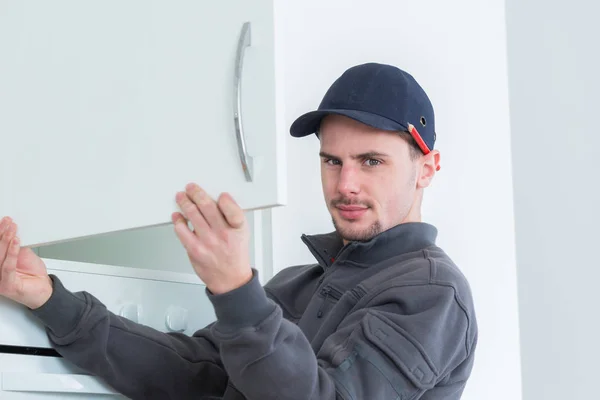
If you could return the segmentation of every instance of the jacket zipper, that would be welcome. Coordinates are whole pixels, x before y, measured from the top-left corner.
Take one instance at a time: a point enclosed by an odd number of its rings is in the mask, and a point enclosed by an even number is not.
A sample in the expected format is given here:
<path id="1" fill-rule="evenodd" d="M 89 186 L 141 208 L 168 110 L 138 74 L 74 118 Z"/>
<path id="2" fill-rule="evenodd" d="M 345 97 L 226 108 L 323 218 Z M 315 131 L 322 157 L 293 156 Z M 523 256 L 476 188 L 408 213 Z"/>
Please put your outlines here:
<path id="1" fill-rule="evenodd" d="M 319 309 L 317 313 L 317 318 L 321 318 L 323 314 L 323 308 L 329 296 L 331 296 L 333 299 L 338 300 L 341 298 L 342 294 L 340 291 L 329 285 L 328 285 L 321 289 L 321 293 L 324 297 L 324 298 Z"/>

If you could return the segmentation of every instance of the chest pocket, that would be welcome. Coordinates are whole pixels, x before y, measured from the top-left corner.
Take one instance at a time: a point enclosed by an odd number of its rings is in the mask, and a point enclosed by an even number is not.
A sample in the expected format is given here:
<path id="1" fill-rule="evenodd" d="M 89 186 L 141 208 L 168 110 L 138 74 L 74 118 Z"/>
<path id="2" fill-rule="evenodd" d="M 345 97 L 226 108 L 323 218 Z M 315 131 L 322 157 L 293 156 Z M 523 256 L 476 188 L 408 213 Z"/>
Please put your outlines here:
<path id="1" fill-rule="evenodd" d="M 331 285 L 326 285 L 315 292 L 301 318 L 297 323 L 299 327 L 303 332 L 310 342 L 311 341 L 324 322 L 328 319 L 332 309 L 333 309 L 343 295 L 342 291 Z"/>
<path id="2" fill-rule="evenodd" d="M 321 289 L 320 294 L 323 298 L 323 299 L 315 317 L 319 318 L 323 318 L 323 316 L 327 314 L 340 299 L 344 294 L 338 289 L 331 285 L 327 285 Z"/>
<path id="3" fill-rule="evenodd" d="M 360 297 L 355 290 L 350 290 L 343 292 L 339 289 L 331 285 L 327 285 L 320 289 L 313 297 L 301 319 L 298 324 L 310 342 L 313 350 L 317 353 L 327 337 L 334 333 L 341 322 L 357 303 Z"/>

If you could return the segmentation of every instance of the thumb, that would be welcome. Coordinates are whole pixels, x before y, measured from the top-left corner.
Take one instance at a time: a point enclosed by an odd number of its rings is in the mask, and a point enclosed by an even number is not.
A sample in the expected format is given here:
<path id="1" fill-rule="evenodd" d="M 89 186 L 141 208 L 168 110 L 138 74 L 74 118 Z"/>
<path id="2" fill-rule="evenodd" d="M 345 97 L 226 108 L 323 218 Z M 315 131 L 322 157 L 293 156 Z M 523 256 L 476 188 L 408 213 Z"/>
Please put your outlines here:
<path id="1" fill-rule="evenodd" d="M 16 272 L 17 260 L 19 252 L 19 240 L 16 236 L 10 241 L 6 257 L 1 267 L 0 293 L 1 292 L 5 294 L 10 295 L 15 291 L 16 287 Z"/>

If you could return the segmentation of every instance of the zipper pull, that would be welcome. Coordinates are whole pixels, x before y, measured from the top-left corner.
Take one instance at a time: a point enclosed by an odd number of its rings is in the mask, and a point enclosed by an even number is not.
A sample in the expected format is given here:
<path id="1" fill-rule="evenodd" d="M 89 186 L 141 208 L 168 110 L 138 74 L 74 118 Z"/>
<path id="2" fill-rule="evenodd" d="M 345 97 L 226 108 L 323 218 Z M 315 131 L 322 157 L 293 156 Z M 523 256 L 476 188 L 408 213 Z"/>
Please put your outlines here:
<path id="1" fill-rule="evenodd" d="M 325 296 L 321 305 L 319 309 L 317 314 L 317 318 L 321 318 L 323 314 L 323 308 L 326 302 L 331 290 L 329 286 L 322 289 L 322 292 L 324 295 Z"/>

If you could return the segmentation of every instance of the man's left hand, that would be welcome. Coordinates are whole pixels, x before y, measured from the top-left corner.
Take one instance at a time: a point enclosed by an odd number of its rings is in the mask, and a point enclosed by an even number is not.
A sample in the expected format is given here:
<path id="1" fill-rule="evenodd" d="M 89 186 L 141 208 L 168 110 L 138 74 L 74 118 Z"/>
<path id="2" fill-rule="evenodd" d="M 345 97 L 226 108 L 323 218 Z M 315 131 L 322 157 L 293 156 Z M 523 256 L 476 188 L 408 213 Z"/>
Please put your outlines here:
<path id="1" fill-rule="evenodd" d="M 214 201 L 207 193 L 196 184 L 191 183 L 186 186 L 186 191 L 177 193 L 176 200 L 182 213 L 176 212 L 172 214 L 175 232 L 186 250 L 189 258 L 196 273 L 214 295 L 228 292 L 244 285 L 252 279 L 252 271 L 250 266 L 249 245 L 249 230 L 245 215 L 243 211 L 229 194 L 221 194 L 218 201 Z M 189 227 L 187 221 L 191 223 L 193 230 Z"/>

